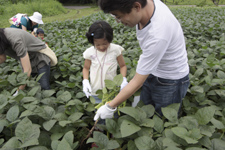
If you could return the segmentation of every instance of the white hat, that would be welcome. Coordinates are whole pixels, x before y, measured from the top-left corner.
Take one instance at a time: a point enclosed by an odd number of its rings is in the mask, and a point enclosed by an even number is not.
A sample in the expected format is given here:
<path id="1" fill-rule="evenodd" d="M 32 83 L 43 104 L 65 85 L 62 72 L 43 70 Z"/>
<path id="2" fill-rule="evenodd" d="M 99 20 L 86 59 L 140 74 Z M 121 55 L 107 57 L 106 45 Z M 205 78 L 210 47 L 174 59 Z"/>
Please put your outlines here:
<path id="1" fill-rule="evenodd" d="M 40 24 L 44 24 L 42 20 L 42 16 L 39 12 L 35 12 L 32 14 L 34 15 L 29 17 L 31 21 L 32 19 L 32 21 L 37 23 Z"/>

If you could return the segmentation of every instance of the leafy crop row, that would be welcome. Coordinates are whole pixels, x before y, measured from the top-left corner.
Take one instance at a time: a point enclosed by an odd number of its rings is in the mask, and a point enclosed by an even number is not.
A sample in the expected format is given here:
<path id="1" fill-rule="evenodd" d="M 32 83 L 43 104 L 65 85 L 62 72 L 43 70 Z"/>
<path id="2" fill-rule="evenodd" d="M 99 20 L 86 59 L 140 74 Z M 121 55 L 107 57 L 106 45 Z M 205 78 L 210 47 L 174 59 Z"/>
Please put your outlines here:
<path id="1" fill-rule="evenodd" d="M 124 56 L 128 71 L 128 80 L 133 77 L 137 63 L 141 50 L 137 41 L 134 28 L 128 28 L 116 23 L 114 19 L 109 15 L 98 13 L 92 15 L 78 20 L 70 20 L 62 22 L 55 22 L 44 25 L 44 29 L 46 33 L 46 41 L 55 52 L 59 61 L 58 65 L 52 68 L 51 73 L 51 90 L 41 91 L 39 85 L 36 81 L 39 77 L 28 80 L 25 75 L 21 72 L 17 62 L 8 58 L 6 63 L 0 65 L 0 145 L 1 149 L 14 149 L 45 150 L 50 149 L 55 150 L 90 149 L 90 143 L 95 142 L 99 147 L 94 149 L 114 149 L 118 148 L 132 150 L 140 149 L 141 150 L 183 150 L 202 150 L 206 149 L 215 150 L 225 150 L 225 139 L 224 135 L 225 129 L 225 48 L 225 22 L 224 18 L 225 12 L 225 8 L 174 8 L 172 11 L 181 23 L 185 36 L 190 68 L 190 79 L 191 83 L 186 96 L 183 101 L 182 109 L 182 113 L 178 115 L 179 104 L 175 104 L 162 109 L 164 117 L 160 118 L 154 114 L 154 107 L 150 105 L 144 105 L 140 102 L 137 107 L 131 107 L 132 97 L 128 100 L 126 107 L 120 109 L 121 114 L 120 118 L 106 119 L 106 125 L 99 126 L 100 130 L 104 128 L 105 132 L 94 131 L 93 136 L 87 139 L 82 146 L 81 141 L 87 136 L 94 123 L 93 119 L 95 112 L 95 106 L 94 101 L 86 98 L 82 91 L 82 68 L 84 60 L 82 54 L 86 48 L 90 46 L 85 38 L 85 34 L 92 23 L 97 20 L 105 20 L 110 23 L 114 30 L 114 43 L 119 44 L 125 48 Z M 18 86 L 25 83 L 28 85 L 26 90 L 20 92 L 18 96 L 14 97 L 12 95 Z"/>

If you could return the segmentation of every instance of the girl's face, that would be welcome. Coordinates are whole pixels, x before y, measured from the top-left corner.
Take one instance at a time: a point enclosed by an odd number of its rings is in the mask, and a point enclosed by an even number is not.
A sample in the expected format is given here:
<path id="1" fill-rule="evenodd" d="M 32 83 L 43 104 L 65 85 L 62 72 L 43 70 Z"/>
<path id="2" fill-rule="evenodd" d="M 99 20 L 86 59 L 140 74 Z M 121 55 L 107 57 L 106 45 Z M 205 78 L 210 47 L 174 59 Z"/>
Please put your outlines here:
<path id="1" fill-rule="evenodd" d="M 94 46 L 98 51 L 105 52 L 108 48 L 110 44 L 105 38 L 101 38 L 103 39 L 94 39 Z"/>
<path id="2" fill-rule="evenodd" d="M 43 33 L 39 33 L 38 36 L 39 38 L 43 39 L 44 38 L 44 34 Z"/>

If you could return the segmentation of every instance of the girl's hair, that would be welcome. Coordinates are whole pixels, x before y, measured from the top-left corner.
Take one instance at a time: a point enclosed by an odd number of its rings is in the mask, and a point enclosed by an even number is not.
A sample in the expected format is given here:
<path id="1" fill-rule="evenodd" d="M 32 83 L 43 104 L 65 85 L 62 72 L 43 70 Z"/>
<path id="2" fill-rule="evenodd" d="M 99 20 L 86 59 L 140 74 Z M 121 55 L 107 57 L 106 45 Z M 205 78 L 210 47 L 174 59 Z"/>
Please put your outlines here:
<path id="1" fill-rule="evenodd" d="M 112 28 L 107 22 L 103 21 L 97 21 L 93 23 L 90 27 L 87 33 L 86 32 L 86 36 L 88 40 L 88 42 L 94 45 L 94 39 L 99 39 L 104 38 L 110 43 L 112 42 L 113 38 L 113 30 Z"/>
<path id="2" fill-rule="evenodd" d="M 4 28 L 0 28 L 0 54 L 4 54 L 5 50 L 10 46 L 10 44 L 6 37 L 4 33 Z"/>
<path id="3" fill-rule="evenodd" d="M 145 7 L 147 3 L 147 0 L 98 0 L 98 4 L 100 7 L 104 12 L 105 13 L 109 13 L 113 11 L 119 11 L 125 14 L 128 13 L 130 13 L 132 9 L 135 6 L 133 6 L 135 2 L 139 2 L 143 8 L 144 7 Z"/>

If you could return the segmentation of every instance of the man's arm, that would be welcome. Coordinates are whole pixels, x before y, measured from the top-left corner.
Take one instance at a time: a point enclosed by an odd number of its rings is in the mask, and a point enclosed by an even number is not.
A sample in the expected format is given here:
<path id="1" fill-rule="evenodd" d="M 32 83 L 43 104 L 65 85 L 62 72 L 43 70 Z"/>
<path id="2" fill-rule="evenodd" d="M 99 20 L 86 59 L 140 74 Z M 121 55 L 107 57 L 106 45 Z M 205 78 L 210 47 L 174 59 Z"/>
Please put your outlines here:
<path id="1" fill-rule="evenodd" d="M 30 77 L 32 70 L 30 61 L 28 53 L 26 53 L 26 55 L 24 57 L 20 58 L 21 64 L 23 68 L 24 73 L 27 73 L 27 76 Z M 24 89 L 26 85 L 22 85 L 18 88 L 22 90 Z"/>
<path id="2" fill-rule="evenodd" d="M 143 84 L 149 75 L 143 75 L 136 73 L 132 80 L 127 84 L 127 86 L 123 88 L 120 92 L 109 104 L 110 107 L 114 108 L 116 107 L 124 101 L 126 100 L 135 93 L 138 89 L 142 87 Z"/>
<path id="3" fill-rule="evenodd" d="M 1 54 L 0 57 L 0 64 L 4 63 L 6 60 L 6 55 L 5 54 Z"/>

